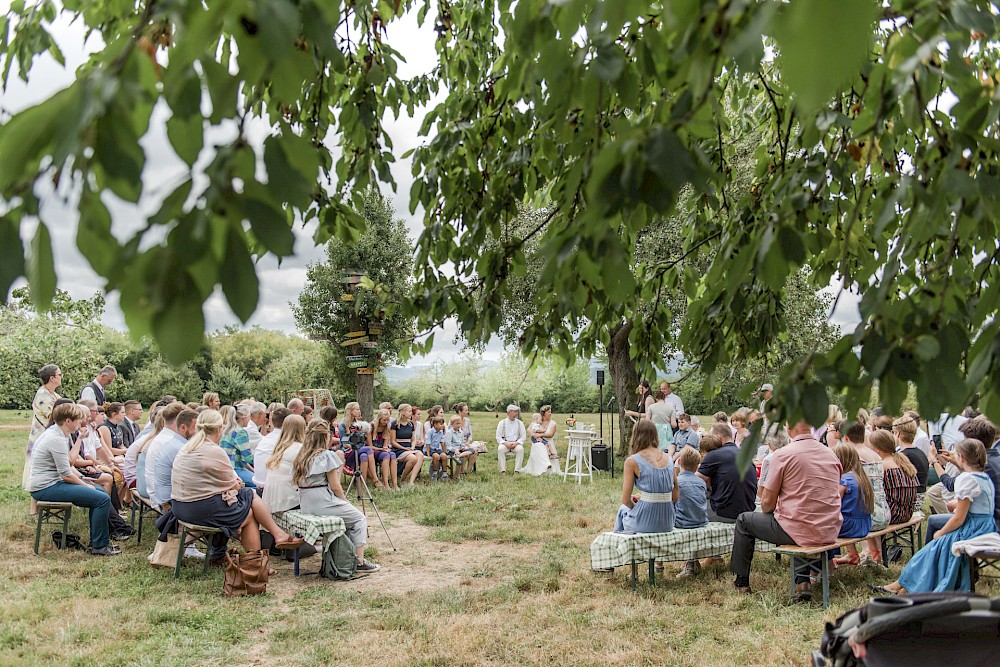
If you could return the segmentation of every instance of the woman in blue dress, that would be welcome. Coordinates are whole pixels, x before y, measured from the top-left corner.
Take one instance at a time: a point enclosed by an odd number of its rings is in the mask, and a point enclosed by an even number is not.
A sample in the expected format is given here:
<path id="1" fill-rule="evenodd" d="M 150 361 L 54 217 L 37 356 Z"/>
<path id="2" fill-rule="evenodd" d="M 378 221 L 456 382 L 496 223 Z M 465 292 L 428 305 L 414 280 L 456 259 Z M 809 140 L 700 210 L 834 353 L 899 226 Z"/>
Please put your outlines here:
<path id="1" fill-rule="evenodd" d="M 659 449 L 659 440 L 656 427 L 650 420 L 642 419 L 634 427 L 631 442 L 631 456 L 625 461 L 622 503 L 615 522 L 615 532 L 642 533 L 672 532 L 674 525 L 674 504 L 679 500 L 679 490 L 675 483 L 675 469 L 669 456 Z M 642 495 L 632 495 L 636 488 Z"/>
<path id="2" fill-rule="evenodd" d="M 983 443 L 973 439 L 964 439 L 953 448 L 952 461 L 963 471 L 955 480 L 955 497 L 952 518 L 933 535 L 933 539 L 910 560 L 897 581 L 884 587 L 883 591 L 895 594 L 968 590 L 970 583 L 970 573 L 968 560 L 952 555 L 951 547 L 956 542 L 994 531 L 993 512 L 996 491 L 992 482 L 985 473 L 986 453 Z"/>

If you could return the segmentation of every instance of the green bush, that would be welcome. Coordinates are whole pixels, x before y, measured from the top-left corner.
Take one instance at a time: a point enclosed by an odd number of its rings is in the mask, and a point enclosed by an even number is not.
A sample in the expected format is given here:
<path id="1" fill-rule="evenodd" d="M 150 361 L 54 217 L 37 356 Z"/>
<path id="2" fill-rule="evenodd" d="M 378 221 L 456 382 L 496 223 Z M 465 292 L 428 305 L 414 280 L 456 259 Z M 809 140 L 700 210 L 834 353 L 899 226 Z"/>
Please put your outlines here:
<path id="1" fill-rule="evenodd" d="M 201 379 L 189 363 L 178 367 L 171 366 L 158 356 L 136 371 L 130 379 L 132 386 L 132 398 L 142 401 L 145 406 L 159 399 L 164 395 L 171 394 L 183 401 L 200 401 L 205 389 Z"/>

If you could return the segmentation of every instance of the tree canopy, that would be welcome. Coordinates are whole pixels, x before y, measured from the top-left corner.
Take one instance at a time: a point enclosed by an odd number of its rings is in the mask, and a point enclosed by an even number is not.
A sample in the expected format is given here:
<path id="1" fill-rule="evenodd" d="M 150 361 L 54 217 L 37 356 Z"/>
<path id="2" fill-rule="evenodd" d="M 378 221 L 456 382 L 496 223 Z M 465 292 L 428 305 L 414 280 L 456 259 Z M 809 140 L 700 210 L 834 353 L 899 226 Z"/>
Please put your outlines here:
<path id="1" fill-rule="evenodd" d="M 120 299 L 131 331 L 155 336 L 168 358 L 180 359 L 196 352 L 204 322 L 201 303 L 218 284 L 244 322 L 258 303 L 253 258 L 261 253 L 290 254 L 292 222 L 319 219 L 316 241 L 355 238 L 361 229 L 362 192 L 376 181 L 392 184 L 393 150 L 385 119 L 429 105 L 420 133 L 428 139 L 412 153 L 411 211 L 425 210 L 412 309 L 424 325 L 455 315 L 467 340 L 487 339 L 501 327 L 510 276 L 527 270 L 523 244 L 535 240 L 543 257 L 534 304 L 542 315 L 524 330 L 522 349 L 588 356 L 608 341 L 615 323 L 638 321 L 627 333 L 634 362 L 648 370 L 671 340 L 708 375 L 770 349 L 784 332 L 779 311 L 789 278 L 805 265 L 814 290 L 836 281 L 861 295 L 862 324 L 823 354 L 805 351 L 783 368 L 775 415 L 823 420 L 830 390 L 846 392 L 849 408 L 866 400 L 875 381 L 887 411 L 895 411 L 912 381 L 925 414 L 958 409 L 978 395 L 985 413 L 1000 419 L 999 266 L 997 6 L 982 0 L 799 0 L 789 3 L 748 0 L 338 0 L 233 0 L 205 3 L 180 0 L 15 2 L 0 27 L 3 76 L 30 76 L 32 59 L 43 52 L 61 57 L 48 31 L 58 13 L 83 22 L 102 42 L 67 89 L 7 120 L 0 130 L 0 292 L 26 274 L 37 306 L 48 307 L 56 290 L 49 227 L 38 201 L 52 191 L 81 212 L 77 244 Z M 703 272 L 666 259 L 647 263 L 641 282 L 620 267 L 634 265 L 636 241 L 653 222 L 678 211 L 677 200 L 690 190 L 678 240 L 683 256 L 711 243 L 716 249 Z M 167 135 L 190 175 L 161 201 L 142 178 L 149 157 L 140 145 L 155 105 L 168 107 Z M 401 80 L 394 28 L 410 10 L 435 26 L 437 63 L 428 74 Z M 129 240 L 113 236 L 107 198 L 156 201 L 146 225 Z M 752 185 L 738 194 L 727 190 L 735 146 L 750 132 L 760 132 Z M 490 249 L 487 245 L 529 205 L 541 203 L 549 212 L 534 231 Z M 661 293 L 682 289 L 689 325 L 675 333 Z M 262 146 L 252 145 L 246 127 L 256 117 L 272 129 Z M 41 219 L 25 252 L 18 231 Z M 219 127 L 229 128 L 230 141 L 205 141 Z"/>

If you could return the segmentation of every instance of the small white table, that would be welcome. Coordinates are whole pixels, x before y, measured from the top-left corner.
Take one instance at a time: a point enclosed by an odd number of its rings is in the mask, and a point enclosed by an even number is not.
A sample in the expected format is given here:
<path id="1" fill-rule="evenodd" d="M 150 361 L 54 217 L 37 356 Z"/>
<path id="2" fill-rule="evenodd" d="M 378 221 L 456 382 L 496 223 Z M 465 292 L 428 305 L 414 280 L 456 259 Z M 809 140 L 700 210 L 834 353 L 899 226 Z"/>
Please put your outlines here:
<path id="1" fill-rule="evenodd" d="M 571 429 L 567 431 L 569 443 L 567 452 L 566 463 L 563 474 L 565 482 L 568 477 L 575 477 L 578 483 L 582 483 L 582 479 L 586 477 L 591 483 L 593 478 L 592 471 L 591 447 L 595 437 L 595 432 L 588 430 L 577 430 Z"/>

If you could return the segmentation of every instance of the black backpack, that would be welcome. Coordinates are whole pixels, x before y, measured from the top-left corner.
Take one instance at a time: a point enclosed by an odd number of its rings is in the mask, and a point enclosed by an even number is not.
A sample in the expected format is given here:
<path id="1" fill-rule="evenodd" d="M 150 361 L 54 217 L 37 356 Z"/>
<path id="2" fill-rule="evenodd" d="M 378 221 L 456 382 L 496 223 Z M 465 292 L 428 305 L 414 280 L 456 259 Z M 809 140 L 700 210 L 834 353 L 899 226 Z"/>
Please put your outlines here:
<path id="1" fill-rule="evenodd" d="M 323 560 L 320 575 L 326 578 L 336 580 L 347 580 L 353 578 L 356 572 L 358 563 L 354 545 L 346 535 L 340 535 L 332 541 L 328 549 L 323 552 Z"/>

